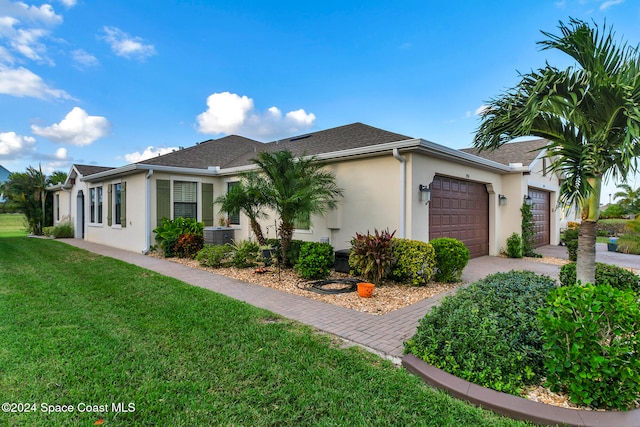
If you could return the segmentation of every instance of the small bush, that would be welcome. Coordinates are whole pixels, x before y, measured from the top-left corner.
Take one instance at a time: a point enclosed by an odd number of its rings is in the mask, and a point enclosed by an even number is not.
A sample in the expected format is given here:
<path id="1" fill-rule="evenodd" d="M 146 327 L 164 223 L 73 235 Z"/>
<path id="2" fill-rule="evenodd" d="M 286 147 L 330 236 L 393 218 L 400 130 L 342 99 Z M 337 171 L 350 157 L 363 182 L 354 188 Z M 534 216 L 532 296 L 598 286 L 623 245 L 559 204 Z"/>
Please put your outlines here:
<path id="1" fill-rule="evenodd" d="M 188 234 L 180 235 L 174 247 L 174 251 L 176 256 L 183 258 L 194 258 L 197 253 L 203 248 L 204 244 L 204 239 L 203 235 Z"/>
<path id="2" fill-rule="evenodd" d="M 391 233 L 387 230 L 379 232 L 376 228 L 374 234 L 367 233 L 366 235 L 357 233 L 351 241 L 352 246 L 349 258 L 349 264 L 354 274 L 361 275 L 366 280 L 378 284 L 388 275 L 394 262 L 393 253 L 391 246 L 391 240 L 396 232 Z"/>
<path id="3" fill-rule="evenodd" d="M 206 245 L 198 252 L 195 258 L 202 266 L 217 268 L 222 266 L 231 250 L 230 245 Z"/>
<path id="4" fill-rule="evenodd" d="M 435 252 L 432 245 L 422 241 L 399 238 L 393 238 L 391 242 L 392 251 L 395 261 L 390 274 L 391 279 L 398 282 L 404 282 L 409 281 L 414 285 L 418 286 L 427 284 L 433 276 L 435 264 Z"/>
<path id="5" fill-rule="evenodd" d="M 513 258 L 523 258 L 523 245 L 522 238 L 519 234 L 514 232 L 507 240 L 507 251 L 506 253 L 508 257 Z"/>
<path id="6" fill-rule="evenodd" d="M 627 234 L 619 237 L 617 241 L 618 246 L 616 251 L 622 253 L 640 255 L 640 235 Z"/>
<path id="7" fill-rule="evenodd" d="M 602 220 L 604 218 L 601 216 L 601 220 L 599 220 L 596 225 L 596 234 L 600 236 L 619 236 L 627 233 L 631 230 L 627 227 L 632 221 L 610 221 Z"/>
<path id="8" fill-rule="evenodd" d="M 298 262 L 294 267 L 297 273 L 302 277 L 306 279 L 318 279 L 328 277 L 334 262 L 334 251 L 332 246 L 328 243 L 306 242 L 301 246 Z"/>
<path id="9" fill-rule="evenodd" d="M 174 220 L 170 220 L 164 217 L 161 221 L 161 225 L 154 229 L 156 243 L 159 244 L 163 251 L 165 257 L 172 257 L 178 255 L 176 252 L 176 245 L 182 235 L 189 235 L 187 234 L 203 237 L 204 223 L 195 221 L 195 219 L 179 217 Z M 184 253 L 181 249 L 179 252 Z M 196 250 L 193 254 L 197 253 Z"/>
<path id="10" fill-rule="evenodd" d="M 468 248 L 460 241 L 456 239 L 443 237 L 435 239 L 429 242 L 433 247 L 435 252 L 436 264 L 434 279 L 439 282 L 450 283 L 455 282 L 460 280 L 464 268 L 468 263 L 470 256 Z"/>
<path id="11" fill-rule="evenodd" d="M 576 228 L 571 228 L 567 229 L 564 233 L 564 241 L 567 247 L 568 255 L 569 260 L 575 262 L 577 259 L 578 240 L 579 232 L 579 227 L 574 227 Z"/>
<path id="12" fill-rule="evenodd" d="M 53 237 L 53 226 L 46 226 L 48 227 L 43 227 L 42 230 L 43 236 L 49 237 Z"/>
<path id="13" fill-rule="evenodd" d="M 294 266 L 298 261 L 299 256 L 301 247 L 304 242 L 300 240 L 292 240 L 289 248 L 287 252 L 287 256 L 288 266 Z M 277 262 L 282 262 L 282 254 L 281 241 L 278 239 L 269 238 L 271 239 L 267 239 L 267 244 L 273 249 L 273 253 L 274 257 L 279 261 Z"/>
<path id="14" fill-rule="evenodd" d="M 243 268 L 255 266 L 260 254 L 260 246 L 255 242 L 246 240 L 235 242 L 231 247 L 231 259 L 230 264 L 238 268 Z"/>
<path id="15" fill-rule="evenodd" d="M 627 213 L 625 208 L 618 204 L 610 204 L 605 210 L 600 213 L 600 218 L 602 219 L 617 218 L 621 218 Z"/>
<path id="16" fill-rule="evenodd" d="M 609 285 L 617 289 L 626 290 L 631 290 L 640 295 L 640 277 L 625 269 L 617 266 L 601 263 L 596 263 L 595 277 L 596 285 Z M 576 263 L 570 263 L 563 266 L 560 270 L 559 279 L 562 286 L 571 286 L 576 284 Z"/>
<path id="17" fill-rule="evenodd" d="M 637 296 L 634 292 L 615 289 L 609 285 L 596 285 L 589 284 L 581 286 L 563 286 L 551 292 L 546 306 L 539 311 L 538 317 L 544 331 L 545 366 L 548 384 L 552 391 L 567 391 L 573 402 L 596 407 L 625 409 L 635 404 L 640 394 L 640 336 L 638 326 L 640 322 L 640 309 Z"/>
<path id="18" fill-rule="evenodd" d="M 518 394 L 525 385 L 534 384 L 540 380 L 539 373 L 543 372 L 542 331 L 536 318 L 536 310 L 543 305 L 547 295 L 554 287 L 554 282 L 551 278 L 524 271 L 513 271 L 506 273 L 499 273 L 488 276 L 451 296 L 445 297 L 440 305 L 432 308 L 420 322 L 416 333 L 405 345 L 405 353 L 409 352 L 435 366 L 468 381 L 503 392 Z"/>

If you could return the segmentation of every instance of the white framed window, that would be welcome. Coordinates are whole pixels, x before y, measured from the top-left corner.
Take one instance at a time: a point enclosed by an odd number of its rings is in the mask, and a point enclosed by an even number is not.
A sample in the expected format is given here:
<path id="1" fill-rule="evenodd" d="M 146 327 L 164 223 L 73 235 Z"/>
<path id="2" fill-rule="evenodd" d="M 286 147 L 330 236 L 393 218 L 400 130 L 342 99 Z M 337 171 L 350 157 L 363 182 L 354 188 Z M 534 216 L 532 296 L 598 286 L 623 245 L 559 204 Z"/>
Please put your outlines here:
<path id="1" fill-rule="evenodd" d="M 103 186 L 93 187 L 89 189 L 90 223 L 95 224 L 103 224 Z"/>
<path id="2" fill-rule="evenodd" d="M 180 217 L 197 219 L 197 182 L 179 181 L 173 181 L 173 214 L 174 218 Z"/>

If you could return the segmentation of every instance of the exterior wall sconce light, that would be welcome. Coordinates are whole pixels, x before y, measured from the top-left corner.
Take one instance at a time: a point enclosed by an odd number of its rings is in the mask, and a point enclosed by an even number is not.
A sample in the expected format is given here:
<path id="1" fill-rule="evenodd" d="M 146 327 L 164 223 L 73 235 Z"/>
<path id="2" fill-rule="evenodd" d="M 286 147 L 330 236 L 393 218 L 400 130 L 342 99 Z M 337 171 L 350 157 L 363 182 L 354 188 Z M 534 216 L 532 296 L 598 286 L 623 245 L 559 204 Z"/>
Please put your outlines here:
<path id="1" fill-rule="evenodd" d="M 431 191 L 428 187 L 428 186 L 420 184 L 419 187 L 420 197 L 420 201 L 425 202 L 427 202 L 425 204 L 429 203 L 431 199 Z"/>
<path id="2" fill-rule="evenodd" d="M 523 198 L 525 204 L 529 206 L 531 206 L 533 204 L 533 200 L 529 195 L 525 195 Z"/>
<path id="3" fill-rule="evenodd" d="M 499 194 L 498 197 L 498 201 L 500 206 L 504 206 L 507 205 L 507 197 L 505 195 Z"/>

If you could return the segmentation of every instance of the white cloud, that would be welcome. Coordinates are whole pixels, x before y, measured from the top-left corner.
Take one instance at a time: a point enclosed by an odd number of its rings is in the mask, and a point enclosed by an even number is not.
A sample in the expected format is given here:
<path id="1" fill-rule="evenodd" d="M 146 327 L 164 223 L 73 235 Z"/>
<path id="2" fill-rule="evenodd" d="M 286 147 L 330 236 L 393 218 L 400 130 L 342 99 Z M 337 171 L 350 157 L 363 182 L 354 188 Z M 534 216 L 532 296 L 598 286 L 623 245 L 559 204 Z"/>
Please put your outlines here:
<path id="1" fill-rule="evenodd" d="M 0 159 L 10 160 L 21 157 L 27 153 L 33 150 L 36 140 L 30 136 L 23 136 L 19 135 L 14 132 L 0 132 Z"/>
<path id="2" fill-rule="evenodd" d="M 0 64 L 4 63 L 5 64 L 12 64 L 14 63 L 14 59 L 12 54 L 5 48 L 1 46 L 0 47 Z"/>
<path id="3" fill-rule="evenodd" d="M 75 0 L 59 0 L 65 7 L 70 8 L 74 7 L 77 3 L 77 1 Z"/>
<path id="4" fill-rule="evenodd" d="M 86 67 L 97 66 L 99 63 L 98 59 L 93 55 L 81 49 L 78 49 L 71 52 L 71 57 L 78 65 L 82 67 Z"/>
<path id="5" fill-rule="evenodd" d="M 482 114 L 490 108 L 488 105 L 483 104 L 475 110 L 474 114 L 477 116 L 481 115 Z"/>
<path id="6" fill-rule="evenodd" d="M 86 111 L 78 107 L 74 107 L 60 123 L 46 127 L 42 127 L 35 125 L 31 126 L 32 132 L 37 135 L 42 136 L 56 142 L 72 144 L 78 146 L 83 146 L 91 144 L 96 140 L 105 136 L 109 133 L 110 127 L 110 123 L 105 117 L 99 116 L 89 116 Z"/>
<path id="7" fill-rule="evenodd" d="M 136 152 L 124 155 L 125 160 L 130 163 L 134 163 L 142 161 L 151 158 L 170 153 L 174 151 L 178 150 L 179 147 L 174 147 L 164 148 L 158 147 L 148 146 L 142 153 Z"/>
<path id="8" fill-rule="evenodd" d="M 623 3 L 624 0 L 609 0 L 602 3 L 599 8 L 601 10 L 605 10 L 613 6 Z"/>
<path id="9" fill-rule="evenodd" d="M 156 53 L 154 46 L 150 44 L 145 44 L 142 38 L 136 36 L 132 36 L 115 27 L 111 27 L 105 26 L 103 29 L 106 35 L 102 37 L 110 46 L 112 50 L 116 55 L 131 59 L 143 60 L 148 57 L 155 55 Z"/>
<path id="10" fill-rule="evenodd" d="M 24 67 L 14 68 L 7 67 L 0 64 L 0 93 L 20 97 L 31 97 L 43 99 L 52 98 L 71 99 L 71 96 L 63 90 L 55 89 L 47 85 L 40 77 Z"/>
<path id="11" fill-rule="evenodd" d="M 281 110 L 274 106 L 263 113 L 255 111 L 253 99 L 228 92 L 214 93 L 207 98 L 207 110 L 197 116 L 198 131 L 207 134 L 237 134 L 247 137 L 259 139 L 271 139 L 284 136 L 289 136 L 308 129 L 312 127 L 316 118 L 313 113 L 308 113 L 303 109 L 288 112 L 283 116 Z"/>
<path id="12" fill-rule="evenodd" d="M 5 0 L 0 0 L 0 9 L 3 15 L 0 19 L 0 40 L 5 41 L 5 47 L 10 49 L 32 60 L 53 65 L 53 60 L 47 56 L 47 46 L 41 41 L 49 36 L 51 28 L 62 23 L 63 19 L 61 15 L 56 14 L 52 6 L 46 3 L 40 6 L 28 5 L 21 2 L 9 2 Z"/>

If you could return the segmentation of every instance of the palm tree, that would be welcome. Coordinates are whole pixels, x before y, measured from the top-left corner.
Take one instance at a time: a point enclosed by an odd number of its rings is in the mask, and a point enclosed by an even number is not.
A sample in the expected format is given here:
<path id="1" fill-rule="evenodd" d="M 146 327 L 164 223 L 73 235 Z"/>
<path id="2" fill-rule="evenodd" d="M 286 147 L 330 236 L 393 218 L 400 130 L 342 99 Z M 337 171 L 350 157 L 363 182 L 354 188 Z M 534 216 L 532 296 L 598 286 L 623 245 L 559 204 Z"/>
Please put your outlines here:
<path id="1" fill-rule="evenodd" d="M 336 203 L 338 197 L 342 195 L 342 190 L 336 186 L 334 174 L 324 169 L 324 165 L 314 157 L 295 158 L 291 151 L 281 151 L 277 152 L 261 152 L 253 162 L 260 168 L 259 173 L 260 177 L 264 178 L 264 184 L 261 191 L 265 204 L 274 210 L 279 219 L 278 231 L 280 235 L 283 260 L 283 265 L 287 263 L 286 255 L 291 243 L 296 220 L 307 218 L 314 214 L 321 214 Z"/>
<path id="2" fill-rule="evenodd" d="M 640 213 L 640 187 L 634 190 L 630 185 L 626 184 L 616 186 L 623 191 L 619 191 L 614 194 L 614 198 L 619 199 L 618 203 L 625 208 L 628 213 Z"/>
<path id="3" fill-rule="evenodd" d="M 265 205 L 260 188 L 260 182 L 254 173 L 245 175 L 241 181 L 236 185 L 230 187 L 226 195 L 218 197 L 214 202 L 221 205 L 221 210 L 230 213 L 243 212 L 249 219 L 251 228 L 259 244 L 263 247 L 266 243 L 259 220 L 267 217 L 263 209 Z"/>
<path id="4" fill-rule="evenodd" d="M 599 202 L 603 178 L 610 177 L 623 183 L 629 174 L 638 170 L 637 158 L 640 154 L 640 61 L 637 48 L 628 47 L 625 42 L 618 46 L 613 39 L 614 32 L 605 25 L 601 34 L 597 25 L 593 28 L 583 21 L 570 19 L 569 25 L 559 24 L 561 36 L 542 32 L 548 39 L 538 43 L 544 49 L 557 49 L 574 59 L 577 64 L 562 71 L 549 65 L 521 76 L 521 82 L 490 102 L 481 114 L 481 121 L 474 139 L 474 146 L 480 149 L 495 149 L 514 138 L 524 136 L 536 136 L 549 139 L 546 154 L 551 160 L 550 170 L 561 174 L 564 179 L 560 187 L 559 202 L 565 205 L 577 205 L 581 208 L 582 223 L 580 229 L 577 263 L 577 281 L 595 283 L 595 228 L 599 215 Z"/>
<path id="5" fill-rule="evenodd" d="M 42 229 L 45 225 L 46 182 L 46 177 L 41 168 L 36 168 L 29 166 L 26 171 L 20 173 L 16 172 L 9 175 L 9 179 L 4 186 L 5 195 L 16 207 L 21 212 L 26 216 L 30 231 L 36 235 L 42 235 Z"/>

